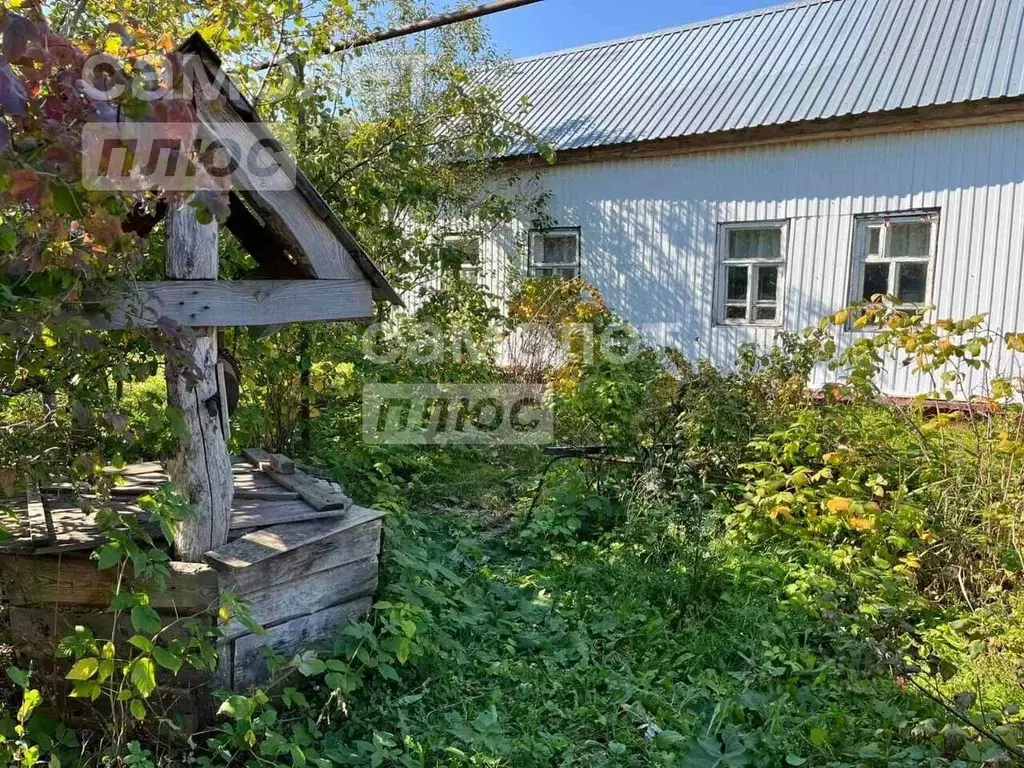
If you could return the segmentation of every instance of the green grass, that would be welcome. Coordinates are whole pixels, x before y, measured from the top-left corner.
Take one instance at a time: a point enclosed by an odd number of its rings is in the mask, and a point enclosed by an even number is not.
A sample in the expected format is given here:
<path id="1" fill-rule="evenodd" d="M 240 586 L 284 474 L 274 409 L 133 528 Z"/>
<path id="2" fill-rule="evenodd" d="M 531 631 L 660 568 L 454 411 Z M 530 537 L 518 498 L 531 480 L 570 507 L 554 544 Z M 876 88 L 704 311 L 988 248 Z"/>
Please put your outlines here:
<path id="1" fill-rule="evenodd" d="M 643 542 L 624 540 L 613 533 L 585 542 L 554 529 L 552 536 L 520 536 L 515 529 L 493 536 L 491 514 L 437 514 L 415 509 L 395 515 L 389 524 L 384 594 L 388 601 L 407 601 L 421 608 L 417 637 L 425 652 L 392 682 L 375 675 L 348 703 L 350 715 L 338 737 L 349 745 L 364 743 L 354 765 L 374 755 L 383 764 L 553 766 L 669 766 L 812 765 L 846 766 L 947 765 L 932 744 L 918 744 L 911 732 L 915 723 L 933 714 L 931 706 L 905 691 L 840 628 L 824 623 L 787 602 L 771 563 L 749 558 L 724 558 L 697 584 L 680 561 L 649 562 Z"/>

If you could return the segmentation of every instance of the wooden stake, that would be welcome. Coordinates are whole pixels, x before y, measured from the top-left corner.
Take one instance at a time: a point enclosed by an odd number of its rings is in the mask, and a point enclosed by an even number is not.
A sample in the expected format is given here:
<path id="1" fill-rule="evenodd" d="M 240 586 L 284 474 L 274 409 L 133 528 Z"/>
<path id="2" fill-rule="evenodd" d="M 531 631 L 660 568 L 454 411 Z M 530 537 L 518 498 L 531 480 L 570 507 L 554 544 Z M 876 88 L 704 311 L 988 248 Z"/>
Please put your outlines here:
<path id="1" fill-rule="evenodd" d="M 173 481 L 196 509 L 196 516 L 179 524 L 176 536 L 175 547 L 179 560 L 200 562 L 204 553 L 227 543 L 233 492 L 233 478 L 220 413 L 222 405 L 218 392 L 216 328 L 199 326 L 195 330 L 195 345 L 191 355 L 194 369 L 191 376 L 187 366 L 171 358 L 166 360 L 166 378 L 169 404 L 181 411 L 187 430 L 176 457 L 169 463 L 168 470 Z M 216 280 L 218 271 L 217 224 L 201 224 L 190 206 L 171 212 L 168 221 L 166 276 L 173 280 Z"/>

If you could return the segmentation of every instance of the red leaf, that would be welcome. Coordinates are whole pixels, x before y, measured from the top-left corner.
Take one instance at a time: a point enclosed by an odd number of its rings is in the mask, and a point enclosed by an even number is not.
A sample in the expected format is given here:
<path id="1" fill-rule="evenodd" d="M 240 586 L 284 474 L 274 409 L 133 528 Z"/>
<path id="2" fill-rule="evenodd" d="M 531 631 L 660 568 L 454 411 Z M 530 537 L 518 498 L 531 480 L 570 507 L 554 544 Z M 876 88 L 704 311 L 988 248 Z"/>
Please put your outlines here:
<path id="1" fill-rule="evenodd" d="M 0 61 L 0 107 L 7 116 L 23 116 L 27 113 L 28 95 L 24 84 L 13 71 L 7 61 Z"/>
<path id="2" fill-rule="evenodd" d="M 80 49 L 64 37 L 52 32 L 47 32 L 43 39 L 43 46 L 58 66 L 79 65 L 84 64 L 86 57 Z"/>
<path id="3" fill-rule="evenodd" d="M 5 19 L 2 42 L 2 52 L 7 61 L 15 64 L 19 63 L 28 56 L 31 48 L 38 48 L 40 41 L 40 34 L 36 24 L 27 18 L 16 13 L 8 12 Z"/>
<path id="4" fill-rule="evenodd" d="M 8 193 L 16 200 L 36 206 L 40 205 L 45 188 L 41 178 L 34 171 L 25 169 L 12 170 L 9 175 L 10 183 Z"/>

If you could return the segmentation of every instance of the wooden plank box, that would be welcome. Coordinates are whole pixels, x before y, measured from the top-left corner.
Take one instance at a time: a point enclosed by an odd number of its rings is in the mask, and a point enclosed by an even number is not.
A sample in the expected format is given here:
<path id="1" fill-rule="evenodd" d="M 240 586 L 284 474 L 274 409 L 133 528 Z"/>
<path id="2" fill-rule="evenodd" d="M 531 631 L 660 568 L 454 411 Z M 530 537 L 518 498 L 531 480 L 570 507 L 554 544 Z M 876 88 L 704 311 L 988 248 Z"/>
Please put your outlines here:
<path id="1" fill-rule="evenodd" d="M 222 626 L 217 673 L 204 675 L 193 672 L 172 678 L 165 672 L 162 687 L 182 692 L 183 712 L 189 725 L 208 723 L 214 711 L 211 691 L 226 688 L 244 691 L 267 680 L 266 650 L 288 657 L 336 637 L 346 622 L 358 619 L 368 611 L 377 588 L 383 512 L 354 506 L 333 516 L 258 528 L 205 555 L 205 563 L 172 562 L 166 591 L 149 591 L 151 602 L 171 632 L 180 632 L 181 618 L 190 617 L 213 624 L 223 594 L 229 592 L 248 602 L 253 618 L 266 629 L 266 634 L 253 634 L 234 619 Z M 117 568 L 99 570 L 86 552 L 58 552 L 45 554 L 0 553 L 0 588 L 10 602 L 9 625 L 20 664 L 31 664 L 57 685 L 70 663 L 56 654 L 57 642 L 76 625 L 89 626 L 97 636 L 126 640 L 133 632 L 125 616 L 116 628 L 112 614 L 106 613 L 117 579 Z M 132 587 L 129 567 L 122 584 Z"/>

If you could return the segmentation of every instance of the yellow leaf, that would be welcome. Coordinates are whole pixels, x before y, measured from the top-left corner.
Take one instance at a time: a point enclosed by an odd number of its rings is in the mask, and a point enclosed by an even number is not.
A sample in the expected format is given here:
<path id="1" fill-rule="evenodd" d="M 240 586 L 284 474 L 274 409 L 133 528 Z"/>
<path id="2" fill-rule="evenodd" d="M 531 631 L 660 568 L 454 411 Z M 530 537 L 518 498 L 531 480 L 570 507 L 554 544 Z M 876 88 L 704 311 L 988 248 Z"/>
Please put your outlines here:
<path id="1" fill-rule="evenodd" d="M 794 519 L 790 508 L 784 505 L 780 505 L 775 507 L 768 513 L 772 520 L 778 520 L 779 517 L 783 517 L 788 520 L 792 521 Z"/>
<path id="2" fill-rule="evenodd" d="M 849 317 L 849 311 L 844 309 L 834 315 L 833 320 L 834 324 L 839 325 L 844 325 L 848 321 Z"/>
<path id="3" fill-rule="evenodd" d="M 840 513 L 849 511 L 852 502 L 850 499 L 842 497 L 834 497 L 829 499 L 826 505 L 828 510 L 834 513 Z"/>
<path id="4" fill-rule="evenodd" d="M 853 328 L 857 329 L 861 329 L 868 325 L 870 319 L 867 315 L 863 315 L 856 320 L 855 320 L 853 324 Z"/>
<path id="5" fill-rule="evenodd" d="M 939 343 L 939 349 L 942 354 L 948 355 L 952 352 L 954 348 L 954 344 L 948 339 L 942 339 Z"/>
<path id="6" fill-rule="evenodd" d="M 845 522 L 851 529 L 862 532 L 872 530 L 874 527 L 874 521 L 869 518 L 854 516 L 852 516 Z"/>
<path id="7" fill-rule="evenodd" d="M 120 52 L 122 45 L 122 38 L 118 35 L 111 35 L 106 38 L 104 45 L 104 51 L 110 55 L 115 56 Z"/>

